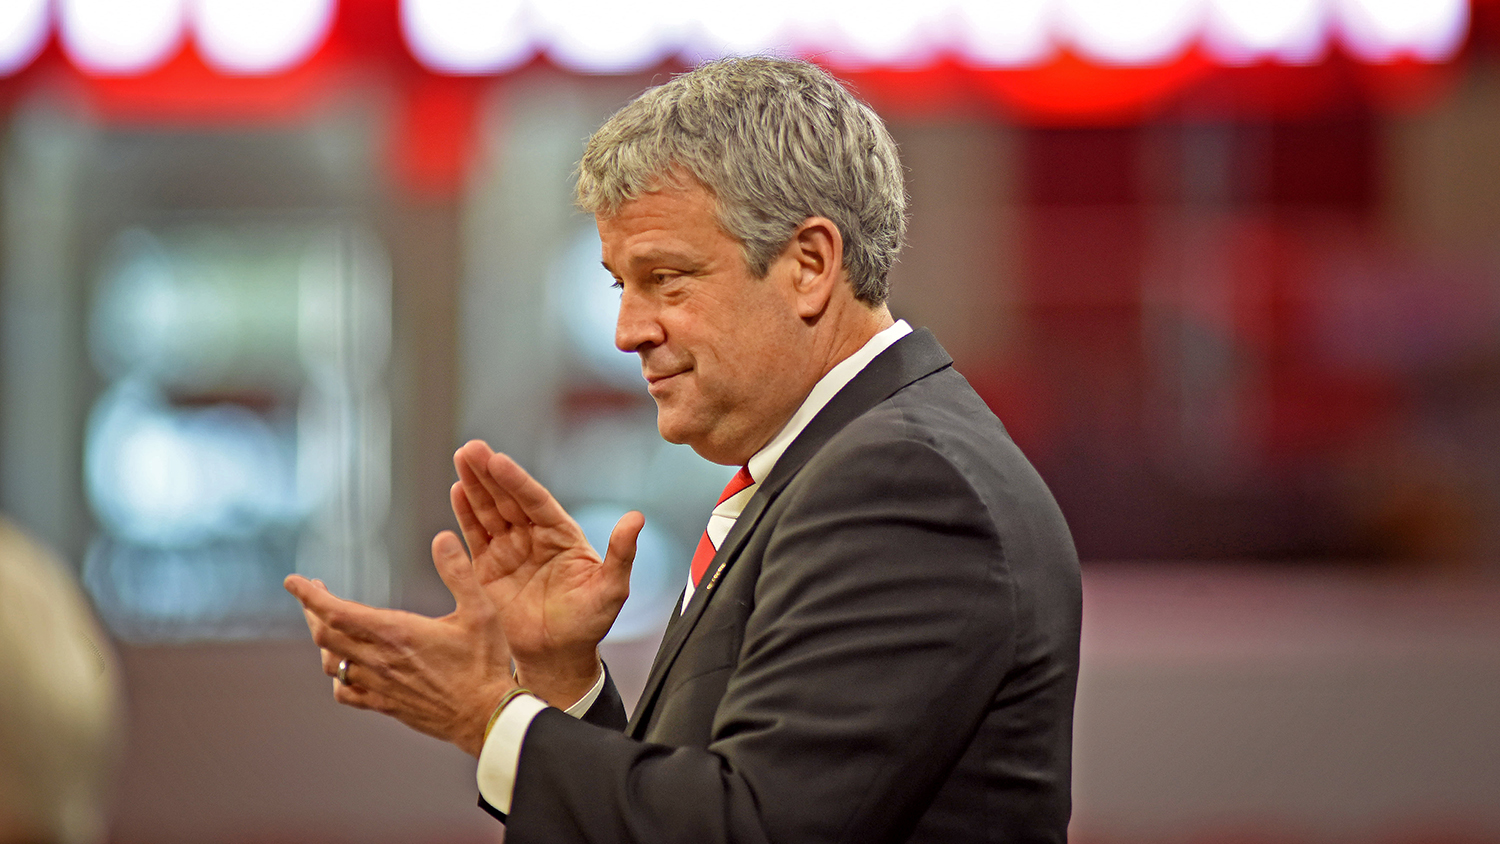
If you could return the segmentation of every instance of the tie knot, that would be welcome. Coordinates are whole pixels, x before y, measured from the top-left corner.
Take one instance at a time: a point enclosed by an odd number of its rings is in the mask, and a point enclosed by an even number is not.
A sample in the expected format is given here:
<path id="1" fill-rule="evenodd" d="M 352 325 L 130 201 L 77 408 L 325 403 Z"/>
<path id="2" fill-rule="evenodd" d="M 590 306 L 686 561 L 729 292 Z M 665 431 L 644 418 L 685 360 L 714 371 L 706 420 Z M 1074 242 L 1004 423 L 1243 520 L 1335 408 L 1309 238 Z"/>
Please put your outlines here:
<path id="1" fill-rule="evenodd" d="M 743 507 L 744 502 L 738 502 L 726 507 L 724 503 L 755 484 L 747 468 L 741 467 L 726 486 L 700 540 L 690 566 L 691 582 L 695 588 L 705 573 L 719 546 L 724 540 Z"/>
<path id="2" fill-rule="evenodd" d="M 728 483 L 717 502 L 722 503 L 755 483 L 749 472 L 747 467 L 741 467 Z"/>

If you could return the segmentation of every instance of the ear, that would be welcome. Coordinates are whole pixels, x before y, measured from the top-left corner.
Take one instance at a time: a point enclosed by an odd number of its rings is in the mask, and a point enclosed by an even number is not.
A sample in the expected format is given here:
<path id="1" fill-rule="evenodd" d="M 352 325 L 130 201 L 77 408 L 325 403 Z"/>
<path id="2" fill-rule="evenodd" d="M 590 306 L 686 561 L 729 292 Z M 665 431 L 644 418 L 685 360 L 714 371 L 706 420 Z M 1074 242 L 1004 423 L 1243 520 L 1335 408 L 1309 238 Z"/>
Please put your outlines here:
<path id="1" fill-rule="evenodd" d="M 789 242 L 787 257 L 794 263 L 793 292 L 799 317 L 806 319 L 815 319 L 823 314 L 839 285 L 845 282 L 842 236 L 836 224 L 824 217 L 810 217 L 800 224 Z"/>

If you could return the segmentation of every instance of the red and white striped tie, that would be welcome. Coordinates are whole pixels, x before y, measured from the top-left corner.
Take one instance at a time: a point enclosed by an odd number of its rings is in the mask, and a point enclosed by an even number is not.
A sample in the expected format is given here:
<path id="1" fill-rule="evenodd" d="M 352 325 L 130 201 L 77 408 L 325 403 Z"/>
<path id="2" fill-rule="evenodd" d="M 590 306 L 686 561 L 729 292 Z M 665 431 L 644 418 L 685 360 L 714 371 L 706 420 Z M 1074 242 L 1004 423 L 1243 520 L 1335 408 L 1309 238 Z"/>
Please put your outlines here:
<path id="1" fill-rule="evenodd" d="M 695 588 L 701 581 L 719 546 L 732 528 L 736 520 L 753 494 L 756 485 L 747 468 L 742 467 L 727 484 L 713 511 L 693 557 L 690 569 L 691 582 Z"/>

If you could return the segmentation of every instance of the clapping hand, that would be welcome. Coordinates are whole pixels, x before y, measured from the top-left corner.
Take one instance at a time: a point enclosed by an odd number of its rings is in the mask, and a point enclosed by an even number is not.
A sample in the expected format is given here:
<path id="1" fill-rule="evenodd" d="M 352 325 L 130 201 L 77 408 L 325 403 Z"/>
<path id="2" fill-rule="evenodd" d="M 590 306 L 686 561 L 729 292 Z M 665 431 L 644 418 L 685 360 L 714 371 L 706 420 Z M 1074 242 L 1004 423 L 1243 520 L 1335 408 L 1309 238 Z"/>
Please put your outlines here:
<path id="1" fill-rule="evenodd" d="M 322 651 L 323 670 L 334 680 L 335 699 L 342 704 L 385 713 L 417 730 L 452 743 L 477 757 L 489 717 L 498 702 L 514 687 L 508 651 L 496 609 L 474 575 L 473 568 L 457 537 L 447 530 L 433 539 L 432 554 L 437 571 L 457 602 L 454 612 L 437 619 L 399 610 L 375 608 L 336 597 L 321 583 L 294 574 L 285 579 L 285 588 L 301 602 L 312 637 Z"/>
<path id="2" fill-rule="evenodd" d="M 473 570 L 478 582 L 499 614 L 520 682 L 552 704 L 565 708 L 583 696 L 598 678 L 597 646 L 612 625 L 629 592 L 629 576 L 644 518 L 638 511 L 625 514 L 616 525 L 602 558 L 588 543 L 580 527 L 544 487 L 506 455 L 494 452 L 482 441 L 469 441 L 454 456 L 459 479 L 451 491 L 453 509 L 473 557 Z"/>

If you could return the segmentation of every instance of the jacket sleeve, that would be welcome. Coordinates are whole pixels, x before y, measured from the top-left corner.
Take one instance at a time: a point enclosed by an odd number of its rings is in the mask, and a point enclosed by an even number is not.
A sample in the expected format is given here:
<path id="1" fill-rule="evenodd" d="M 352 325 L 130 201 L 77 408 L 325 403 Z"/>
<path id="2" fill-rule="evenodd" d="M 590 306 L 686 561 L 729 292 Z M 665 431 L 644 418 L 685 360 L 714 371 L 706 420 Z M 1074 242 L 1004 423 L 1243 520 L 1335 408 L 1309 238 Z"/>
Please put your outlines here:
<path id="1" fill-rule="evenodd" d="M 590 707 L 581 717 L 581 721 L 614 731 L 623 731 L 627 723 L 627 718 L 623 702 L 613 681 L 606 663 L 604 667 L 604 684 L 598 696 Z M 507 814 L 494 807 L 481 796 L 478 802 L 479 806 L 501 822 L 506 822 L 508 818 Z"/>
<path id="2" fill-rule="evenodd" d="M 623 731 L 627 724 L 627 716 L 623 702 L 614 683 L 606 663 L 604 685 L 595 701 L 583 715 L 581 720 L 613 731 Z"/>

